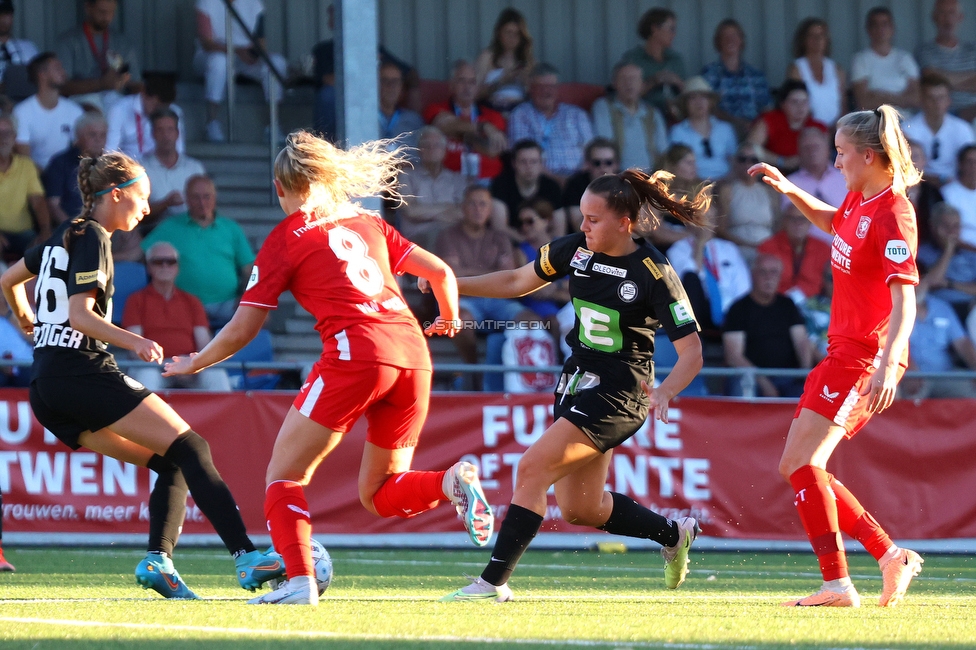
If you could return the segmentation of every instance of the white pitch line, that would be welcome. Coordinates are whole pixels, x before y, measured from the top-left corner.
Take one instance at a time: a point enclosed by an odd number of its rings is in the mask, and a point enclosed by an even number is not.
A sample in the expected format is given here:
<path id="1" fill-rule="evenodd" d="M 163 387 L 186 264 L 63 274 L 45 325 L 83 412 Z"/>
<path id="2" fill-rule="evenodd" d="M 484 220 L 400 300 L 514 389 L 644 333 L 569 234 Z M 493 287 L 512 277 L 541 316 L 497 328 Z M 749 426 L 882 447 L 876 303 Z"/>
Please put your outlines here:
<path id="1" fill-rule="evenodd" d="M 406 641 L 474 642 L 496 644 L 541 645 L 563 647 L 600 647 L 627 648 L 665 648 L 677 650 L 715 650 L 729 646 L 710 644 L 635 642 L 558 639 L 530 639 L 488 638 L 446 635 L 428 635 L 412 636 L 372 634 L 346 634 L 334 632 L 299 631 L 184 625 L 165 625 L 166 632 L 176 631 L 261 637 L 272 636 L 279 639 L 283 637 Z M 149 630 L 160 630 L 157 624 L 92 621 L 82 621 L 67 619 L 51 619 L 16 617 L 0 617 L 0 621 L 13 623 L 63 626 Z M 758 646 L 736 646 L 745 650 L 758 650 Z"/>
<path id="2" fill-rule="evenodd" d="M 702 566 L 690 568 L 689 573 L 698 576 L 705 575 L 751 577 L 801 577 L 820 578 L 820 573 L 808 571 L 717 569 Z M 656 570 L 657 566 L 588 566 L 556 564 L 536 564 L 529 562 L 523 562 L 518 565 L 523 570 L 530 569 L 541 570 L 606 573 L 643 573 Z M 482 567 L 484 562 L 466 562 L 431 560 L 402 560 L 347 557 L 340 559 L 339 563 L 370 565 L 432 567 Z M 138 558 L 145 554 L 141 551 L 64 549 L 65 553 L 75 553 L 105 557 L 117 557 L 121 555 L 131 555 Z M 923 573 L 914 581 L 969 583 L 976 583 L 976 578 L 928 576 Z M 229 558 L 228 554 L 210 553 L 192 553 L 183 559 L 220 559 Z M 850 578 L 858 580 L 882 580 L 880 574 L 853 574 Z M 34 553 L 49 552 L 45 549 L 18 549 L 17 553 Z"/>

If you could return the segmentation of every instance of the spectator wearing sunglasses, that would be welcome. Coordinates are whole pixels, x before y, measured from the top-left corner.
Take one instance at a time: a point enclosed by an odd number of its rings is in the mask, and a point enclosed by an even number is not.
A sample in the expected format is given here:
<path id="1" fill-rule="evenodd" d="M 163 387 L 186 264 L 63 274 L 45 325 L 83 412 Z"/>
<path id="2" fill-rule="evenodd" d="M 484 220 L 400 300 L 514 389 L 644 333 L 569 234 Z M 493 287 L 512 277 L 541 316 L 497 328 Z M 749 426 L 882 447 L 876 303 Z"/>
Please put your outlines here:
<path id="1" fill-rule="evenodd" d="M 703 179 L 714 181 L 722 179 L 730 172 L 729 159 L 736 154 L 737 140 L 734 128 L 730 123 L 720 120 L 713 115 L 719 97 L 703 77 L 697 76 L 686 81 L 678 102 L 685 119 L 672 127 L 670 133 L 670 142 L 686 144 L 695 152 L 698 172 Z"/>
<path id="2" fill-rule="evenodd" d="M 163 349 L 164 357 L 183 356 L 201 350 L 212 338 L 205 309 L 199 299 L 175 286 L 175 279 L 179 272 L 179 253 L 172 244 L 160 241 L 150 246 L 146 255 L 150 283 L 142 289 L 131 294 L 126 301 L 122 322 L 124 329 L 157 342 Z M 163 379 L 161 366 L 131 368 L 128 374 L 151 390 L 170 388 L 194 388 L 213 391 L 231 391 L 227 372 L 220 368 L 209 368 L 196 375 L 179 375 Z"/>
<path id="3" fill-rule="evenodd" d="M 669 147 L 666 123 L 660 110 L 641 98 L 643 80 L 641 67 L 634 63 L 618 63 L 613 70 L 613 96 L 597 98 L 591 109 L 595 135 L 613 141 L 620 152 L 621 168 L 637 168 L 647 171 L 652 169 L 656 158 Z"/>
<path id="4" fill-rule="evenodd" d="M 568 228 L 572 233 L 578 231 L 582 221 L 582 215 L 580 209 L 580 201 L 589 183 L 601 176 L 620 172 L 619 155 L 619 150 L 615 142 L 607 138 L 598 136 L 587 143 L 584 154 L 584 164 L 582 169 L 568 178 L 563 189 L 562 203 L 566 212 Z"/>
<path id="5" fill-rule="evenodd" d="M 925 150 L 928 162 L 924 169 L 925 177 L 942 185 L 956 178 L 957 170 L 957 157 L 960 150 L 975 141 L 972 127 L 965 121 L 949 113 L 951 102 L 951 87 L 948 79 L 936 73 L 926 72 L 921 79 L 921 111 L 905 123 L 904 130 L 906 137 L 920 144 Z"/>
<path id="6" fill-rule="evenodd" d="M 760 161 L 756 145 L 745 143 L 738 148 L 730 181 L 722 184 L 718 192 L 718 211 L 717 234 L 722 237 L 738 245 L 744 259 L 750 264 L 756 256 L 756 247 L 775 233 L 779 220 L 779 196 L 769 186 L 748 174 L 748 169 Z"/>

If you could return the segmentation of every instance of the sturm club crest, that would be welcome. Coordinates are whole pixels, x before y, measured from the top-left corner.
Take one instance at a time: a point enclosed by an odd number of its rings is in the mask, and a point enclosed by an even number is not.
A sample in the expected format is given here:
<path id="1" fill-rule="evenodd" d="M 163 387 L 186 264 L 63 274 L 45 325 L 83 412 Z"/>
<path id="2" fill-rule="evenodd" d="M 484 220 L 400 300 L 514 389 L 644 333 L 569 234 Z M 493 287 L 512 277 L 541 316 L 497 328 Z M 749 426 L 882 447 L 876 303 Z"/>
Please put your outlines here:
<path id="1" fill-rule="evenodd" d="M 860 220 L 857 227 L 856 233 L 856 237 L 860 239 L 864 239 L 867 233 L 870 226 L 871 220 L 870 216 L 861 216 Z"/>
<path id="2" fill-rule="evenodd" d="M 618 296 L 622 301 L 628 303 L 632 302 L 636 299 L 638 291 L 636 283 L 630 280 L 626 280 L 620 283 L 617 290 Z"/>

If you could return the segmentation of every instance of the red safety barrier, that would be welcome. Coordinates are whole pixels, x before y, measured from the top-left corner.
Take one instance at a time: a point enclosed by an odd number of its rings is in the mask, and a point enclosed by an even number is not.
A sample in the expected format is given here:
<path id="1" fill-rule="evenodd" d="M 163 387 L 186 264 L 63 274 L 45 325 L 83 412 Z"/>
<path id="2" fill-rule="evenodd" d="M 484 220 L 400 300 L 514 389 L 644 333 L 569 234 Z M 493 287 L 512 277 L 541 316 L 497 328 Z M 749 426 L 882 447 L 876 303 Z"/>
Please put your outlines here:
<path id="1" fill-rule="evenodd" d="M 805 539 L 793 506 L 791 490 L 776 470 L 795 404 L 686 398 L 672 403 L 671 424 L 648 424 L 625 445 L 615 451 L 607 485 L 668 516 L 696 513 L 708 535 L 717 537 L 789 540 Z M 976 451 L 975 400 L 933 400 L 920 403 L 900 402 L 873 421 L 852 441 L 841 443 L 828 468 L 873 512 L 894 538 L 976 538 L 976 474 L 971 470 Z M 4 531 L 56 533 L 146 533 L 150 473 L 83 450 L 72 452 L 43 429 L 31 415 L 26 390 L 0 389 L 0 488 L 4 496 Z M 515 468 L 522 453 L 552 423 L 550 395 L 441 394 L 432 397 L 430 413 L 413 465 L 417 469 L 444 469 L 463 457 L 479 465 L 489 499 L 502 516 L 511 496 Z M 266 534 L 262 513 L 265 470 L 277 430 L 294 397 L 289 392 L 217 394 L 173 393 L 162 395 L 211 445 L 216 465 L 232 488 L 251 533 Z M 357 479 L 366 424 L 360 423 L 319 469 L 307 492 L 316 534 L 455 532 L 460 529 L 453 508 L 443 506 L 415 518 L 385 520 L 367 514 L 358 500 Z M 562 520 L 552 495 L 543 531 L 583 532 Z M 184 533 L 214 532 L 198 510 L 190 507 Z"/>

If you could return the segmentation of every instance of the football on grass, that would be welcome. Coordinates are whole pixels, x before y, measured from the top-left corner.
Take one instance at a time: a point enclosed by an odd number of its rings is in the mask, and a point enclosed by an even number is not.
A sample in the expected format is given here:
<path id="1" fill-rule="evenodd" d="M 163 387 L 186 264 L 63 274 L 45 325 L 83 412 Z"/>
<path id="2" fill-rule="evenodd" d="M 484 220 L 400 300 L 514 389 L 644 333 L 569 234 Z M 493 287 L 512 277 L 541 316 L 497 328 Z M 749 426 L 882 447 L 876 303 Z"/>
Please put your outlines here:
<path id="1" fill-rule="evenodd" d="M 326 589 L 330 586 L 333 576 L 333 566 L 331 558 L 328 552 L 322 544 L 313 539 L 311 541 L 311 551 L 316 581 L 318 585 L 319 595 L 322 595 Z M 288 578 L 282 577 L 283 578 L 273 580 L 268 583 L 272 590 L 275 590 L 283 584 Z M 274 551 L 273 545 L 270 550 Z"/>

